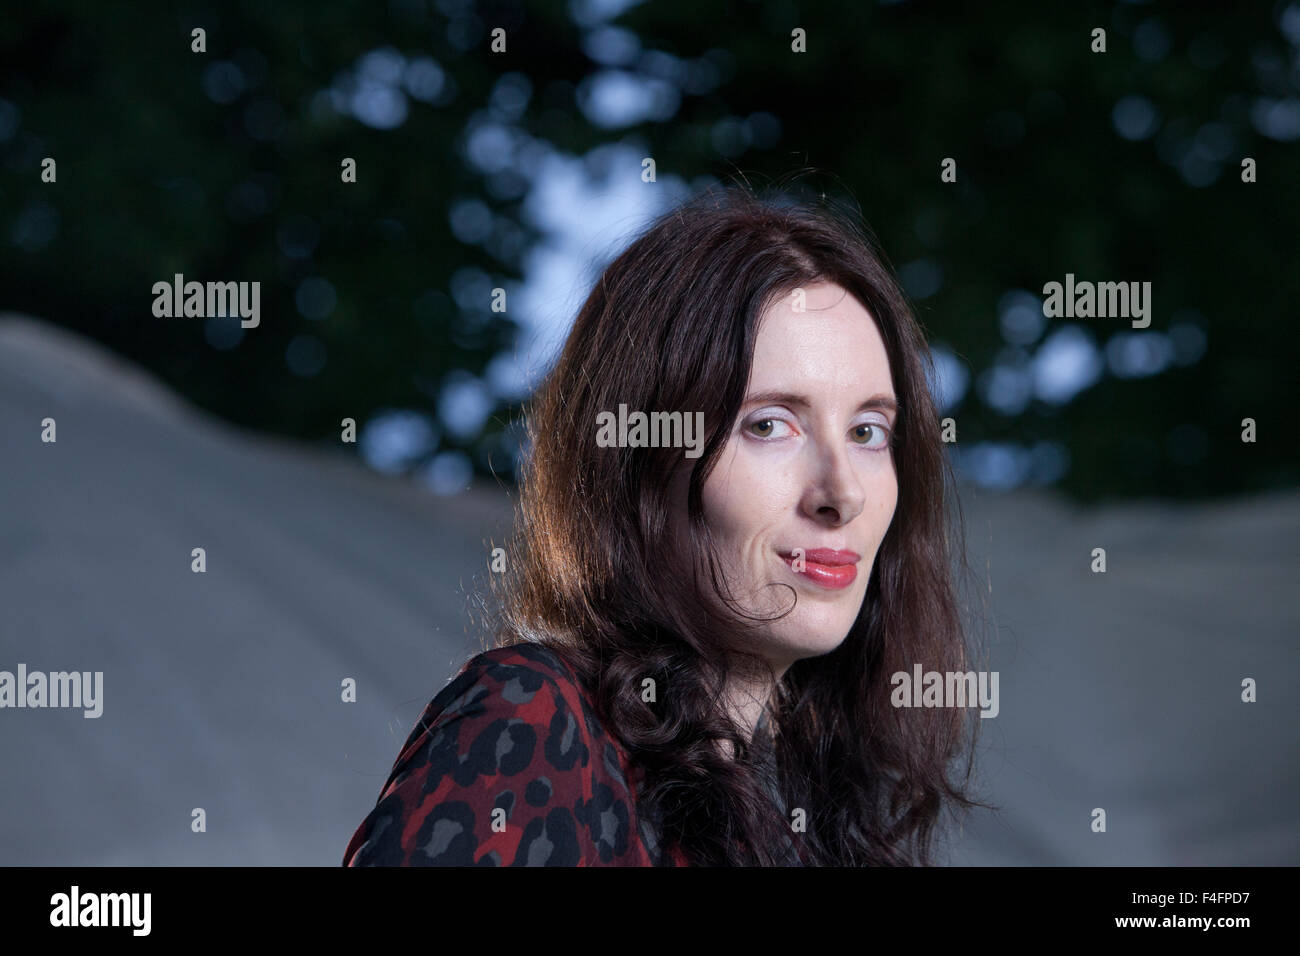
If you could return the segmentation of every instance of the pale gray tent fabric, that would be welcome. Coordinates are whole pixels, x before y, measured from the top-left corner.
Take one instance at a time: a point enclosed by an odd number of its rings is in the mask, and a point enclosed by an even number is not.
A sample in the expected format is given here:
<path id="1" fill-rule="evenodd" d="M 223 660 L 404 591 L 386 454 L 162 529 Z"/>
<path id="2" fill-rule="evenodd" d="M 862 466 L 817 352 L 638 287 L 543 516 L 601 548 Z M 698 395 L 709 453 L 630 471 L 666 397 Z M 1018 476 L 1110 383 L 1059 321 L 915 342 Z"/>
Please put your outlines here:
<path id="1" fill-rule="evenodd" d="M 1001 813 L 975 815 L 954 847 L 953 863 L 1056 865 L 1294 865 L 1300 862 L 1300 641 L 1296 587 L 1300 577 L 1300 498 L 1294 492 L 1239 501 L 1182 505 L 1141 501 L 1084 511 L 1042 495 L 972 496 L 969 553 L 992 583 L 992 669 L 1000 671 L 1000 714 L 983 722 L 979 769 Z M 1242 702 L 1244 678 L 1257 681 L 1257 703 Z M 1105 548 L 1106 573 L 1091 572 L 1094 548 Z M 1092 832 L 1092 812 L 1105 810 L 1106 833 Z"/>
<path id="2" fill-rule="evenodd" d="M 42 322 L 8 314 L 0 325 L 0 669 L 103 671 L 103 715 L 89 720 L 78 710 L 0 708 L 0 864 L 338 864 L 352 832 L 370 810 L 400 746 L 426 702 L 478 646 L 471 595 L 486 585 L 488 553 L 509 526 L 510 500 L 487 485 L 452 498 L 436 497 L 411 482 L 372 474 L 338 452 L 248 435 L 193 410 L 143 373 L 87 340 Z M 982 722 L 977 783 L 1001 813 L 978 812 L 947 841 L 949 861 L 961 864 L 1293 864 L 1300 862 L 1296 610 L 1300 495 L 1184 507 L 1142 502 L 1080 512 L 1043 493 L 987 494 L 963 491 L 972 561 L 992 582 L 991 669 L 999 671 L 1000 713 Z M 1242 677 L 1259 680 L 1258 703 L 1240 702 Z M 1095 546 L 1107 549 L 1107 573 L 1088 570 Z M 1090 832 L 1091 810 L 1107 812 L 1107 833 Z M 57 422 L 57 443 L 41 443 L 41 421 Z M 356 680 L 357 702 L 341 701 L 341 681 Z M 206 549 L 206 573 L 190 570 L 195 547 Z M 206 833 L 190 829 L 195 807 L 206 813 Z"/>

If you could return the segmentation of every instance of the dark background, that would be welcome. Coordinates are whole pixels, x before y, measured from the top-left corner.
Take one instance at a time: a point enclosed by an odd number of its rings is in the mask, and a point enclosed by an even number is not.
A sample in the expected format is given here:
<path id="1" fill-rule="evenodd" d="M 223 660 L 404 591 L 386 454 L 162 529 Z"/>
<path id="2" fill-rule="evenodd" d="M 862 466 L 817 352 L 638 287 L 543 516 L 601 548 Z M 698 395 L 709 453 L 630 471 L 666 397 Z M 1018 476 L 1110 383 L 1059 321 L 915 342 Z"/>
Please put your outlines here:
<path id="1" fill-rule="evenodd" d="M 1295 4 L 982 4 L 959 9 L 912 3 L 484 3 L 405 0 L 387 3 L 19 4 L 0 21 L 0 217 L 5 305 L 86 333 L 147 367 L 184 396 L 232 423 L 337 447 L 343 417 L 363 427 L 362 453 L 387 470 L 427 471 L 440 452 L 437 486 L 457 487 L 466 466 L 510 480 L 519 432 L 506 430 L 545 356 L 521 372 L 484 375 L 493 357 L 519 349 L 539 324 L 556 340 L 570 316 L 554 299 L 557 273 L 576 296 L 584 276 L 530 260 L 557 220 L 528 212 L 565 204 L 565 189 L 613 194 L 621 230 L 709 180 L 783 181 L 809 167 L 797 188 L 827 193 L 861 210 L 896 265 L 948 370 L 963 466 L 983 485 L 1057 484 L 1075 499 L 1221 495 L 1294 485 L 1298 462 L 1284 431 L 1300 282 L 1299 17 Z M 153 319 L 151 285 L 180 271 L 189 280 L 261 280 L 262 327 L 241 331 L 233 320 Z M 1151 281 L 1154 311 L 1146 331 L 1116 319 L 1042 319 L 1037 298 L 1069 271 L 1082 281 Z M 613 233 L 579 235 L 589 273 L 618 250 Z M 1241 421 L 1256 419 L 1260 441 L 1240 446 Z M 58 160 L 58 184 L 40 182 L 40 160 Z M 489 311 L 492 287 L 509 291 L 505 314 Z M 357 159 L 357 183 L 340 182 L 341 158 Z M 942 158 L 957 159 L 957 183 L 939 181 Z M 807 54 L 790 52 L 792 28 L 807 30 Z M 190 30 L 206 28 L 207 53 L 191 52 Z M 506 29 L 507 52 L 489 52 L 492 28 Z M 1107 53 L 1091 53 L 1091 31 L 1106 28 Z M 1258 182 L 1241 182 L 1242 157 L 1256 160 Z M 643 156 L 657 161 L 657 183 L 641 182 Z"/>

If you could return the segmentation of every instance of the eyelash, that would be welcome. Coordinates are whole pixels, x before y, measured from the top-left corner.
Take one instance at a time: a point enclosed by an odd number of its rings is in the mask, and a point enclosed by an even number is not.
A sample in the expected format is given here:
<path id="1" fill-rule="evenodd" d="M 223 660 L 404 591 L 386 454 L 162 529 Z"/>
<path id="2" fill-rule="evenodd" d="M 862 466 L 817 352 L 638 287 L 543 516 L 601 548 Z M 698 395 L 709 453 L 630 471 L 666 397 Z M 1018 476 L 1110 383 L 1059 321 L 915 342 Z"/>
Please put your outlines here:
<path id="1" fill-rule="evenodd" d="M 885 451 L 893 446 L 893 429 L 883 423 L 873 422 L 862 422 L 854 426 L 852 430 L 864 427 L 869 427 L 879 432 L 883 431 L 886 437 L 884 443 L 880 447 L 870 448 L 868 444 L 856 443 L 872 451 Z M 780 422 L 789 425 L 785 420 L 773 415 L 766 415 L 750 421 L 743 426 L 743 430 L 752 438 L 760 442 L 771 442 L 781 440 L 776 438 L 753 435 L 750 430 L 756 425 L 766 422 Z"/>

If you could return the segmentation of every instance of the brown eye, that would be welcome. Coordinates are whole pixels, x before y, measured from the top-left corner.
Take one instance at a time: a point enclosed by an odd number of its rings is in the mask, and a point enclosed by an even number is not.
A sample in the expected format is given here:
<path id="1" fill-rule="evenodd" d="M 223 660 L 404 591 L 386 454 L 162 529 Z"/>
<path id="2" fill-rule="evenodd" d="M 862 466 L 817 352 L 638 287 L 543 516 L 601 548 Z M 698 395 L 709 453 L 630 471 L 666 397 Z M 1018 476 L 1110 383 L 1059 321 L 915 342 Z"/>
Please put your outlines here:
<path id="1" fill-rule="evenodd" d="M 884 426 L 873 423 L 862 423 L 852 429 L 851 434 L 855 442 L 867 446 L 883 447 L 882 439 L 887 439 L 888 434 Z"/>
<path id="2" fill-rule="evenodd" d="M 749 426 L 751 430 L 758 429 L 762 430 L 753 432 L 759 437 L 769 437 L 773 424 L 773 419 L 764 419 L 753 423 Z"/>

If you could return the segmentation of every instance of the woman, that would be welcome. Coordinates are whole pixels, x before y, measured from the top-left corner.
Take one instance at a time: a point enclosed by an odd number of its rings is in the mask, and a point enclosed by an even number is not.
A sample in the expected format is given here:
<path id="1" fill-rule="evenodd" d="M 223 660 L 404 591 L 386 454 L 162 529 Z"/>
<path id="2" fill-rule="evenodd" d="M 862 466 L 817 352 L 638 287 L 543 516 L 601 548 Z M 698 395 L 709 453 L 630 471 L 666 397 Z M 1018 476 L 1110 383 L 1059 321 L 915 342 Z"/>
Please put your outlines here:
<path id="1" fill-rule="evenodd" d="M 928 862 L 940 811 L 977 805 L 948 775 L 948 763 L 965 750 L 969 716 L 962 708 L 894 708 L 891 674 L 966 670 L 967 653 L 954 590 L 947 526 L 947 498 L 952 482 L 927 381 L 929 351 L 904 297 L 868 233 L 829 209 L 729 187 L 710 190 L 660 218 L 601 274 L 528 415 L 529 444 L 494 649 L 475 657 L 431 703 L 407 741 L 376 806 L 348 845 L 345 864 L 899 865 Z"/>

